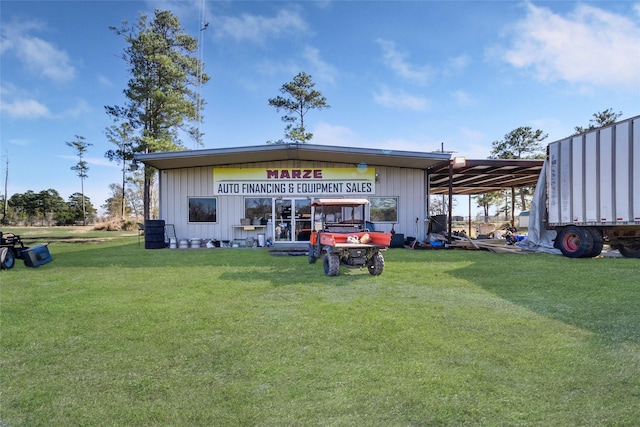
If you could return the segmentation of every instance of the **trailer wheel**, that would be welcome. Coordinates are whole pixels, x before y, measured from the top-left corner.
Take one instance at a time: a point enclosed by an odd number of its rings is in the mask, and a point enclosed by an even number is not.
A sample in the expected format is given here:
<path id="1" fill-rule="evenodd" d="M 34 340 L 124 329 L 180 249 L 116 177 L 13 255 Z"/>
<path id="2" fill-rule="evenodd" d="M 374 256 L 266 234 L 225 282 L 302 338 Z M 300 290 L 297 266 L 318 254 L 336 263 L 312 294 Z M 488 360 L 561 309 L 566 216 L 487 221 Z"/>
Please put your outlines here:
<path id="1" fill-rule="evenodd" d="M 324 258 L 324 271 L 327 276 L 337 276 L 339 273 L 340 259 L 338 254 L 332 253 L 327 253 Z"/>
<path id="2" fill-rule="evenodd" d="M 8 269 L 12 268 L 15 264 L 15 255 L 12 249 L 7 247 L 3 247 L 5 248 L 0 248 L 0 269 Z"/>
<path id="3" fill-rule="evenodd" d="M 600 231 L 596 228 L 588 227 L 587 229 L 591 235 L 593 239 L 593 247 L 591 251 L 587 257 L 596 257 L 601 254 L 604 245 L 603 241 L 603 237 Z"/>
<path id="4" fill-rule="evenodd" d="M 560 231 L 555 242 L 556 247 L 560 249 L 563 254 L 568 257 L 573 258 L 588 257 L 594 247 L 594 239 L 591 233 L 583 227 L 569 226 Z"/>
<path id="5" fill-rule="evenodd" d="M 619 251 L 624 257 L 629 258 L 640 258 L 640 243 L 636 243 L 638 244 L 626 245 L 620 245 L 618 248 Z"/>
<path id="6" fill-rule="evenodd" d="M 383 272 L 385 264 L 384 258 L 382 254 L 378 250 L 372 257 L 367 266 L 368 270 L 371 275 L 379 275 Z"/>

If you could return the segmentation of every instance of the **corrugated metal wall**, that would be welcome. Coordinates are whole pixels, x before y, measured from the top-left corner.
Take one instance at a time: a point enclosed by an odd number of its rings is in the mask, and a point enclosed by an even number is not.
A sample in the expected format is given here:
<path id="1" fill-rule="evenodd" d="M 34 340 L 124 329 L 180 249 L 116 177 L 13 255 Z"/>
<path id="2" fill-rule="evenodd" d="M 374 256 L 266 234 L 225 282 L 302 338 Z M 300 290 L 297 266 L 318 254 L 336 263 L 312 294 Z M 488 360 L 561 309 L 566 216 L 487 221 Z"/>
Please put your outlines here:
<path id="1" fill-rule="evenodd" d="M 632 118 L 604 128 L 593 130 L 587 133 L 571 137 L 549 144 L 548 149 L 548 219 L 550 225 L 620 225 L 637 223 L 640 219 L 640 118 Z"/>
<path id="2" fill-rule="evenodd" d="M 215 196 L 213 185 L 213 167 L 200 167 L 195 168 L 160 171 L 160 218 L 165 220 L 166 224 L 173 224 L 178 238 L 183 239 L 199 238 L 204 239 L 232 240 L 247 237 L 247 232 L 240 229 L 233 229 L 232 225 L 238 225 L 244 216 L 244 196 Z M 416 169 L 377 167 L 375 169 L 379 177 L 376 187 L 375 196 L 398 197 L 398 222 L 394 227 L 395 231 L 404 235 L 425 239 L 425 180 L 424 171 Z M 188 198 L 193 197 L 213 197 L 217 197 L 217 223 L 188 223 Z M 353 167 L 353 164 L 289 161 L 239 164 L 231 167 L 274 168 L 326 168 Z M 392 223 L 375 223 L 376 230 L 391 231 Z M 268 238 L 271 234 L 271 230 L 264 230 Z"/>

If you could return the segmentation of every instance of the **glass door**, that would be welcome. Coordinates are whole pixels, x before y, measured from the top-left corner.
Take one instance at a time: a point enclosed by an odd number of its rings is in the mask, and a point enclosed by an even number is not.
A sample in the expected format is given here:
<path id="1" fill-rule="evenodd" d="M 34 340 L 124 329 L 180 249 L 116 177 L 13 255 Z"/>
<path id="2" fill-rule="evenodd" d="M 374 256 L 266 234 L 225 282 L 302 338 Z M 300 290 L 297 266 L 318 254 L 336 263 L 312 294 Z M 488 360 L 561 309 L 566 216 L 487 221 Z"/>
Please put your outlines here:
<path id="1" fill-rule="evenodd" d="M 301 199 L 293 199 L 277 198 L 274 203 L 274 238 L 275 242 L 305 242 L 310 240 L 311 224 L 311 200 L 307 198 Z"/>
<path id="2" fill-rule="evenodd" d="M 307 198 L 303 199 L 298 199 L 294 200 L 295 206 L 294 228 L 295 232 L 294 241 L 309 241 L 311 232 L 311 200 Z"/>
<path id="3" fill-rule="evenodd" d="M 287 242 L 291 241 L 292 220 L 291 211 L 292 199 L 275 199 L 274 208 L 274 214 L 273 218 L 274 222 L 274 238 L 275 242 Z"/>

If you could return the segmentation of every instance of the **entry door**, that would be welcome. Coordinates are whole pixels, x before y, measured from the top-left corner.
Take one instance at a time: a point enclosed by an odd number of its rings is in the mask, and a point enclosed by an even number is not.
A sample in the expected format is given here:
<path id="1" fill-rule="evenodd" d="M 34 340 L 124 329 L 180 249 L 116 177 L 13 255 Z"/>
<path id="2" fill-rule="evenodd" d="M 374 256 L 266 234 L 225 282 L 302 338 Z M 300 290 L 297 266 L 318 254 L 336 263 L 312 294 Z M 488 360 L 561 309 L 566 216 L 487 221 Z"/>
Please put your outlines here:
<path id="1" fill-rule="evenodd" d="M 311 222 L 311 202 L 309 198 L 299 199 L 290 198 L 288 199 L 283 198 L 281 199 L 275 199 L 274 208 L 274 234 L 276 242 L 305 242 L 310 240 Z"/>

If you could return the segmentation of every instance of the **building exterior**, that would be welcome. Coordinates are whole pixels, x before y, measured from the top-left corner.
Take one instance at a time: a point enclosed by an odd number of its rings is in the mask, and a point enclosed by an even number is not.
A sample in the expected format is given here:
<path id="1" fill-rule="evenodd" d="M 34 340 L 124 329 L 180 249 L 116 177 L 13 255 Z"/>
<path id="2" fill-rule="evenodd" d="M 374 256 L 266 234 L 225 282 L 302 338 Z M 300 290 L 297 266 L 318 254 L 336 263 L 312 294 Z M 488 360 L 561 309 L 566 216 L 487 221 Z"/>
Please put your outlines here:
<path id="1" fill-rule="evenodd" d="M 159 169 L 159 218 L 172 225 L 177 238 L 228 241 L 254 241 L 260 243 L 308 243 L 310 231 L 315 224 L 311 216 L 311 200 L 317 197 L 348 198 L 367 198 L 370 202 L 365 218 L 374 230 L 391 231 L 408 236 L 425 236 L 428 207 L 428 168 L 450 160 L 447 153 L 429 153 L 298 144 L 265 145 L 259 146 L 142 154 L 137 154 L 135 160 Z"/>

